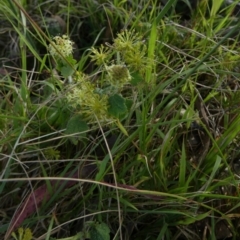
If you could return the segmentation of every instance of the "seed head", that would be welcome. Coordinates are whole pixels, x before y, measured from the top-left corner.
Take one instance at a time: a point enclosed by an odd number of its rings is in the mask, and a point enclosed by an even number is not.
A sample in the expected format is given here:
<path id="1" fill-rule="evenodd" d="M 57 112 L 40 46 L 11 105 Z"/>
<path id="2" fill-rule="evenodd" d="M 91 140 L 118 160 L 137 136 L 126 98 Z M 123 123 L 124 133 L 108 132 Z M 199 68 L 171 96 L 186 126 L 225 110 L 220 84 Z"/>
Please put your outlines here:
<path id="1" fill-rule="evenodd" d="M 107 67 L 106 71 L 107 70 L 109 78 L 108 79 L 110 83 L 114 86 L 119 87 L 121 88 L 124 85 L 130 82 L 131 80 L 131 76 L 128 69 L 125 65 L 121 64 L 117 64 L 119 65 L 112 65 L 108 67 Z"/>

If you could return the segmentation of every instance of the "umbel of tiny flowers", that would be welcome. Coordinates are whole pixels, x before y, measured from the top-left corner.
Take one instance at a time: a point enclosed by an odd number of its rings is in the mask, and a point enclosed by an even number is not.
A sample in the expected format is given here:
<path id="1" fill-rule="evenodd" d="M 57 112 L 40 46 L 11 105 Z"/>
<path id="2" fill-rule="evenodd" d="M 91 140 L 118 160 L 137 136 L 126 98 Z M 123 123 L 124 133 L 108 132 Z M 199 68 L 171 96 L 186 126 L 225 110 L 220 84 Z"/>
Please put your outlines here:
<path id="1" fill-rule="evenodd" d="M 110 66 L 105 67 L 108 74 L 108 78 L 107 78 L 111 85 L 112 85 L 117 88 L 121 89 L 124 85 L 128 84 L 131 80 L 132 79 L 129 71 L 126 65 L 121 64 L 117 64 L 117 65 L 114 64 Z"/>
<path id="2" fill-rule="evenodd" d="M 99 49 L 93 47 L 89 50 L 92 52 L 90 56 L 94 62 L 99 66 L 104 66 L 107 71 L 111 69 L 107 66 L 113 55 L 117 56 L 116 60 L 117 64 L 124 63 L 121 65 L 126 65 L 130 70 L 134 72 L 139 72 L 142 76 L 146 73 L 147 69 L 154 65 L 153 60 L 147 57 L 147 47 L 143 38 L 143 37 L 134 31 L 125 30 L 120 32 L 114 40 L 113 46 L 108 45 L 106 46 L 101 45 Z"/>
<path id="3" fill-rule="evenodd" d="M 52 42 L 49 45 L 49 51 L 52 56 L 57 58 L 58 59 L 62 59 L 62 57 L 67 57 L 71 55 L 73 51 L 73 42 L 69 39 L 70 38 L 66 35 L 61 36 L 63 37 L 57 36 L 54 37 Z"/>
<path id="4" fill-rule="evenodd" d="M 72 107 L 74 108 L 78 111 L 83 115 L 90 121 L 94 121 L 95 120 L 95 116 L 101 121 L 105 122 L 110 120 L 110 118 L 107 111 L 108 109 L 108 96 L 103 94 L 100 94 L 96 92 L 96 88 L 90 81 L 89 77 L 86 75 L 82 73 L 78 72 L 74 75 L 74 78 L 77 83 L 74 87 L 69 90 L 67 94 L 67 98 Z"/>
<path id="5" fill-rule="evenodd" d="M 96 64 L 97 65 L 99 66 L 107 64 L 109 62 L 109 58 L 110 60 L 112 53 L 111 55 L 111 50 L 106 46 L 101 45 L 97 50 L 94 46 L 90 50 L 92 54 L 90 56 L 93 62 L 94 60 Z"/>
<path id="6" fill-rule="evenodd" d="M 62 36 L 55 36 L 52 41 L 49 45 L 49 52 L 52 57 L 56 60 L 57 68 L 61 73 L 63 77 L 68 78 L 70 84 L 73 80 L 72 79 L 72 75 L 75 71 L 75 67 L 76 61 L 73 57 L 72 55 L 73 51 L 73 43 L 66 34 Z"/>
<path id="7" fill-rule="evenodd" d="M 134 30 L 132 31 L 125 30 L 118 34 L 114 41 L 113 47 L 116 51 L 120 53 L 122 57 L 122 59 L 126 64 L 128 66 L 132 69 L 130 70 L 136 71 L 144 75 L 147 69 L 152 65 L 154 65 L 153 61 L 151 59 L 147 58 L 147 47 L 142 37 L 137 33 Z"/>

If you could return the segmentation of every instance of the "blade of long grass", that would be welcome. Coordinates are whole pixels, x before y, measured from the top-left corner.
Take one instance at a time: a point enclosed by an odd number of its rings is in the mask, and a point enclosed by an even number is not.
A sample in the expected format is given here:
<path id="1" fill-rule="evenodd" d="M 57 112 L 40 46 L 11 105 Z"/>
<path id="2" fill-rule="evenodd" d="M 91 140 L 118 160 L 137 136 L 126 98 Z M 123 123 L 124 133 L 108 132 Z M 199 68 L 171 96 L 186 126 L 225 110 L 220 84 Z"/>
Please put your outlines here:
<path id="1" fill-rule="evenodd" d="M 152 24 L 151 31 L 148 44 L 148 57 L 149 61 L 154 63 L 154 54 L 157 41 L 157 25 L 155 20 Z M 156 77 L 155 68 L 153 72 L 154 64 L 153 64 L 150 63 L 148 68 L 146 72 L 146 82 L 149 83 L 153 83 L 155 86 L 155 75 Z"/>
<path id="2" fill-rule="evenodd" d="M 183 140 L 182 147 L 182 152 L 180 161 L 179 172 L 179 187 L 187 187 L 186 184 L 186 159 L 185 144 Z"/>

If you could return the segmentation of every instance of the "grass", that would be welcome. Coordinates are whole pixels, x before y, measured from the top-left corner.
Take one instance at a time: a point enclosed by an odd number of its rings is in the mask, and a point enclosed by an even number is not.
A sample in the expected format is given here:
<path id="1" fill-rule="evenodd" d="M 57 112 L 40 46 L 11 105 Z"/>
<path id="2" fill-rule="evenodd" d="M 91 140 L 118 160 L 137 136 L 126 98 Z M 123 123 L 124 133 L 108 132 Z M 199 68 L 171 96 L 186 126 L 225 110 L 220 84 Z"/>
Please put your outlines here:
<path id="1" fill-rule="evenodd" d="M 227 5 L 222 1 L 212 0 L 211 4 L 203 0 L 190 11 L 187 6 L 174 0 L 170 0 L 163 6 L 157 1 L 100 1 L 84 0 L 80 4 L 72 0 L 55 2 L 47 1 L 3 1 L 0 7 L 1 60 L 0 77 L 0 201 L 1 216 L 0 233 L 1 239 L 13 239 L 13 231 L 16 239 L 168 239 L 239 239 L 239 120 L 239 75 L 238 17 L 233 14 L 237 1 Z M 53 37 L 68 34 L 75 43 L 73 56 L 50 56 L 48 49 Z M 186 10 L 181 10 L 179 6 L 186 6 Z"/>

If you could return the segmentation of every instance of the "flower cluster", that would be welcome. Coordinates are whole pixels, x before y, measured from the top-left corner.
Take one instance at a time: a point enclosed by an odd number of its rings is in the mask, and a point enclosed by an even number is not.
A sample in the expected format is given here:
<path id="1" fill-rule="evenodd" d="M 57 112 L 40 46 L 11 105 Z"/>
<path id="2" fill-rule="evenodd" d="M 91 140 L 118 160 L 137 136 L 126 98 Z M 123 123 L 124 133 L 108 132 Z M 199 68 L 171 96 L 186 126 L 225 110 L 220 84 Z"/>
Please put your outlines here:
<path id="1" fill-rule="evenodd" d="M 125 63 L 135 71 L 139 71 L 140 73 L 144 74 L 150 63 L 149 58 L 148 60 L 146 56 L 147 54 L 147 47 L 144 41 L 141 36 L 133 31 L 131 31 L 125 30 L 118 34 L 116 39 L 115 37 L 114 42 L 113 48 L 120 53 Z"/>
<path id="2" fill-rule="evenodd" d="M 133 50 L 137 47 L 138 48 L 142 45 L 143 41 L 141 36 L 133 31 L 132 31 L 125 30 L 118 34 L 117 33 L 117 38 L 114 39 L 114 48 L 118 51 L 122 53 L 125 53 Z"/>
<path id="3" fill-rule="evenodd" d="M 60 159 L 60 151 L 58 150 L 56 150 L 52 148 L 48 148 L 48 149 L 43 150 L 44 156 L 45 154 L 46 159 L 56 159 L 56 160 Z"/>
<path id="4" fill-rule="evenodd" d="M 49 46 L 49 51 L 51 55 L 58 58 L 67 57 L 71 55 L 73 51 L 73 43 L 66 34 L 61 37 L 59 36 L 55 36 L 53 39 L 53 40 Z"/>
<path id="5" fill-rule="evenodd" d="M 126 65 L 118 64 L 120 65 L 112 65 L 106 68 L 108 75 L 108 80 L 111 84 L 117 88 L 121 88 L 126 84 L 128 84 L 131 80 L 131 76 L 129 71 Z"/>
<path id="6" fill-rule="evenodd" d="M 135 72 L 138 72 L 143 75 L 145 74 L 147 69 L 154 65 L 153 61 L 147 57 L 147 47 L 141 35 L 140 35 L 134 31 L 125 30 L 120 33 L 116 35 L 118 36 L 114 39 L 114 44 L 111 46 L 108 45 L 106 46 L 101 45 L 99 49 L 96 49 L 93 47 L 90 49 L 92 53 L 90 56 L 95 63 L 99 66 L 103 65 L 107 72 L 112 69 L 110 65 L 110 67 L 106 66 L 110 60 L 113 55 L 117 53 L 117 65 L 120 65 L 120 63 L 124 63 L 121 65 L 126 65 L 129 69 Z M 121 70 L 124 70 L 123 66 Z"/>
<path id="7" fill-rule="evenodd" d="M 74 78 L 77 83 L 68 93 L 67 96 L 68 101 L 72 104 L 70 105 L 76 109 L 78 109 L 79 108 L 82 114 L 87 118 L 91 120 L 94 120 L 95 116 L 101 121 L 108 121 L 109 117 L 107 112 L 108 108 L 108 100 L 107 95 L 101 94 L 96 91 L 96 87 L 91 83 L 89 78 L 87 75 L 77 72 L 74 77 Z"/>
<path id="8" fill-rule="evenodd" d="M 108 61 L 111 55 L 111 54 L 110 50 L 106 47 L 102 45 L 98 48 L 100 49 L 97 49 L 93 47 L 91 49 L 91 53 L 93 53 L 89 56 L 92 58 L 92 61 L 96 61 L 95 62 L 98 66 L 105 65 Z"/>
<path id="9" fill-rule="evenodd" d="M 71 78 L 71 82 L 76 84 L 70 86 L 66 97 L 71 106 L 78 112 L 84 115 L 86 119 L 94 121 L 96 117 L 101 121 L 109 121 L 115 118 L 111 116 L 117 117 L 127 109 L 124 99 L 121 95 L 124 86 L 130 83 L 132 79 L 130 71 L 137 72 L 144 75 L 149 64 L 146 56 L 147 54 L 147 48 L 141 36 L 133 31 L 125 30 L 117 35 L 112 46 L 108 45 L 104 46 L 102 45 L 98 48 L 92 47 L 90 50 L 90 57 L 100 69 L 93 82 L 91 77 L 80 72 L 76 71 L 77 65 L 72 56 L 73 44 L 66 35 L 54 37 L 52 42 L 49 47 L 50 54 L 56 58 L 59 70 L 63 76 Z M 63 61 L 63 57 L 67 57 L 67 61 Z M 116 104 L 118 107 L 114 108 Z"/>

